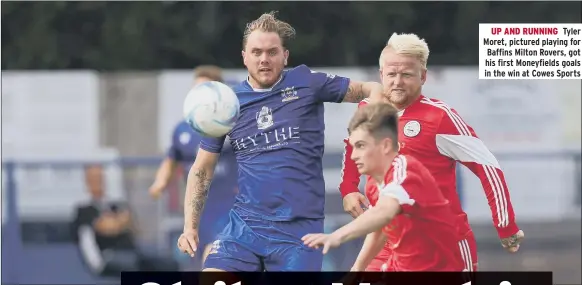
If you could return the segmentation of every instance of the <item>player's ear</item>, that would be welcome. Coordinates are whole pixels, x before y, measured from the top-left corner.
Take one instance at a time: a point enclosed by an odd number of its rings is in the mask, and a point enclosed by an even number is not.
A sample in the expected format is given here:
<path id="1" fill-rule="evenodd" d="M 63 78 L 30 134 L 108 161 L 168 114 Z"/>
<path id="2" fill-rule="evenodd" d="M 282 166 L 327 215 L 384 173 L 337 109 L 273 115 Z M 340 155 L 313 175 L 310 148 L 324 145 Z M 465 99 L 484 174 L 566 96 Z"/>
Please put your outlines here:
<path id="1" fill-rule="evenodd" d="M 289 51 L 288 49 L 285 49 L 284 54 L 284 64 L 286 67 L 288 63 Z"/>
<path id="2" fill-rule="evenodd" d="M 390 138 L 388 137 L 383 140 L 383 153 L 384 155 L 388 155 L 389 153 L 393 151 L 397 151 L 398 150 L 394 150 L 392 146 L 393 144 L 393 140 Z"/>
<path id="3" fill-rule="evenodd" d="M 427 69 L 425 68 L 424 67 L 421 71 L 421 83 L 423 86 L 426 81 L 427 75 Z"/>
<path id="4" fill-rule="evenodd" d="M 379 70 L 379 75 L 381 83 L 382 82 L 383 76 L 382 77 L 383 72 L 381 68 Z"/>
<path id="5" fill-rule="evenodd" d="M 245 51 L 243 51 L 245 50 L 241 51 L 241 55 L 243 60 L 244 65 L 246 66 L 247 62 L 246 64 L 246 60 Z"/>

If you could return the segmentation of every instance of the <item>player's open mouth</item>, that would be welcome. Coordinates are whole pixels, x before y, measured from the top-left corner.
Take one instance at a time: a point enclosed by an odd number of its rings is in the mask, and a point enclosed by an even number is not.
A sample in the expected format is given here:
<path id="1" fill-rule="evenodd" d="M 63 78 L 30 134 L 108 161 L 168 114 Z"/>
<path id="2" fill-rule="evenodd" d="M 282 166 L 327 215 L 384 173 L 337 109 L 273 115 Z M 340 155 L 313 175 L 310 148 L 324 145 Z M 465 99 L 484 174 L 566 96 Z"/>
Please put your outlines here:
<path id="1" fill-rule="evenodd" d="M 260 67 L 259 72 L 264 73 L 270 72 L 272 70 L 268 68 L 261 68 Z"/>

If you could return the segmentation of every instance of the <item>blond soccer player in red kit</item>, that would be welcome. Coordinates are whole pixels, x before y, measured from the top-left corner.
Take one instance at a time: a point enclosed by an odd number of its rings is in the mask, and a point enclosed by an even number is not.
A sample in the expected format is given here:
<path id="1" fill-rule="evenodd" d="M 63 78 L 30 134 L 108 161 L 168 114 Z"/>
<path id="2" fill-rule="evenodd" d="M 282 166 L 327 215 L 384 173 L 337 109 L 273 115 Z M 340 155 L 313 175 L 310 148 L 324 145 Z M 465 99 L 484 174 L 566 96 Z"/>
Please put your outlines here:
<path id="1" fill-rule="evenodd" d="M 372 207 L 350 223 L 330 234 L 317 233 L 305 235 L 302 239 L 307 246 L 315 248 L 323 247 L 324 255 L 330 249 L 350 240 L 369 234 L 378 235 L 384 234 L 391 245 L 391 262 L 388 266 L 393 271 L 465 271 L 465 265 L 457 245 L 459 238 L 457 228 L 457 217 L 429 171 L 414 156 L 398 154 L 398 119 L 397 110 L 389 104 L 377 103 L 360 108 L 349 123 L 349 142 L 353 149 L 351 157 L 355 162 L 359 173 L 368 175 L 377 186 L 375 191 L 368 193 Z M 362 266 L 367 266 L 371 258 L 362 262 Z"/>
<path id="2" fill-rule="evenodd" d="M 426 80 L 429 49 L 425 41 L 413 34 L 393 34 L 381 54 L 379 60 L 381 81 L 385 89 L 387 101 L 399 110 L 399 152 L 416 158 L 431 172 L 445 196 L 449 200 L 458 220 L 458 229 L 462 238 L 458 242 L 458 249 L 462 254 L 467 270 L 477 270 L 477 251 L 475 238 L 468 221 L 467 215 L 462 209 L 456 186 L 456 163 L 460 162 L 472 171 L 480 180 L 486 195 L 492 214 L 493 222 L 503 247 L 512 253 L 517 251 L 524 234 L 516 224 L 514 213 L 504 175 L 496 158 L 477 136 L 472 128 L 460 117 L 458 113 L 442 101 L 425 97 L 422 93 L 422 87 Z M 344 209 L 355 217 L 363 212 L 361 205 L 366 205 L 365 199 L 358 189 L 360 178 L 355 162 L 350 159 L 352 147 L 346 138 L 346 148 L 342 171 L 342 181 L 339 187 L 343 197 Z M 389 243 L 384 245 L 382 240 L 369 235 L 361 252 L 352 269 L 356 271 L 389 271 L 388 265 L 391 256 Z M 376 256 L 368 268 L 361 268 L 359 260 L 370 255 Z M 371 191 L 376 186 L 368 184 L 365 191 Z M 359 106 L 367 105 L 367 101 L 362 101 Z"/>

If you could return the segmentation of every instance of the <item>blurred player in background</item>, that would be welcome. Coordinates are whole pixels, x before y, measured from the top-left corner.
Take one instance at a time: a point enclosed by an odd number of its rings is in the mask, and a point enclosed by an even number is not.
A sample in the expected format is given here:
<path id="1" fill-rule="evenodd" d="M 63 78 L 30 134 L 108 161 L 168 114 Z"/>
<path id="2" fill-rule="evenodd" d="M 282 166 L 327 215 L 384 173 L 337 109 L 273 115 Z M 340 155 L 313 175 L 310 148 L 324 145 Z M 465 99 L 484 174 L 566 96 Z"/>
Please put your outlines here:
<path id="1" fill-rule="evenodd" d="M 368 234 L 377 236 L 385 234 L 389 244 L 399 245 L 392 249 L 391 263 L 387 266 L 393 271 L 463 271 L 465 266 L 458 247 L 457 217 L 429 171 L 418 161 L 409 155 L 398 154 L 398 111 L 389 104 L 379 103 L 359 108 L 349 123 L 349 142 L 353 149 L 351 156 L 360 174 L 365 174 L 372 178 L 367 182 L 378 184 L 374 191 L 369 193 L 370 209 L 345 226 L 330 234 L 309 234 L 303 238 L 305 245 L 316 248 L 323 246 L 323 253 L 345 242 Z M 361 261 L 364 268 L 369 264 L 374 256 L 370 255 L 366 260 Z"/>
<path id="2" fill-rule="evenodd" d="M 216 239 L 216 235 L 228 224 L 229 218 L 228 214 L 233 205 L 236 192 L 237 165 L 232 148 L 228 145 L 222 149 L 221 155 L 216 167 L 215 176 L 208 200 L 208 205 L 202 215 L 202 221 L 199 235 L 202 252 L 201 259 L 203 263 L 210 250 L 212 243 Z M 198 151 L 198 147 L 202 137 L 185 122 L 178 123 L 173 132 L 171 146 L 166 157 L 161 164 L 157 172 L 155 181 L 149 190 L 152 198 L 158 198 L 167 187 L 173 176 L 178 166 L 183 170 L 185 179 L 195 159 Z M 195 68 L 194 84 L 210 81 L 223 81 L 221 68 L 214 66 L 206 65 Z"/>
<path id="3" fill-rule="evenodd" d="M 349 102 L 356 103 L 367 97 L 382 98 L 382 87 L 380 83 L 351 81 L 347 78 L 313 71 L 304 65 L 284 71 L 289 59 L 288 40 L 295 36 L 295 31 L 288 23 L 278 20 L 273 13 L 268 13 L 249 23 L 244 33 L 242 57 L 249 74 L 248 78 L 234 88 L 240 102 L 240 116 L 234 128 L 228 135 L 235 152 L 239 168 L 239 191 L 233 209 L 230 213 L 230 222 L 214 245 L 205 263 L 205 271 L 321 271 L 323 256 L 320 252 L 304 246 L 300 238 L 307 233 L 323 231 L 325 187 L 323 176 L 322 159 L 324 151 L 324 102 Z M 204 207 L 209 184 L 214 180 L 214 169 L 225 138 L 204 138 L 188 179 L 185 206 L 185 219 L 184 232 L 178 240 L 178 248 L 193 256 L 198 243 L 201 211 Z"/>
<path id="4" fill-rule="evenodd" d="M 506 182 L 498 161 L 478 137 L 470 126 L 466 124 L 457 112 L 441 101 L 422 96 L 422 85 L 426 82 L 427 64 L 429 49 L 425 41 L 412 34 L 393 34 L 382 52 L 379 60 L 381 80 L 389 102 L 399 110 L 400 153 L 413 156 L 429 169 L 445 196 L 450 202 L 458 217 L 459 229 L 462 238 L 457 245 L 464 259 L 468 270 L 477 270 L 477 255 L 476 242 L 466 214 L 462 209 L 456 186 L 456 161 L 460 162 L 468 168 L 480 179 L 492 213 L 493 221 L 502 245 L 510 252 L 516 252 L 525 234 L 517 226 Z M 362 213 L 360 202 L 362 198 L 357 187 L 360 179 L 356 164 L 350 157 L 353 149 L 346 139 L 346 148 L 340 190 L 344 198 L 344 206 L 354 217 Z M 360 254 L 363 258 L 369 255 L 378 255 L 368 271 L 380 271 L 390 255 L 390 244 L 388 243 L 381 252 L 378 245 L 372 246 L 365 246 Z M 365 99 L 359 106 L 368 104 Z"/>

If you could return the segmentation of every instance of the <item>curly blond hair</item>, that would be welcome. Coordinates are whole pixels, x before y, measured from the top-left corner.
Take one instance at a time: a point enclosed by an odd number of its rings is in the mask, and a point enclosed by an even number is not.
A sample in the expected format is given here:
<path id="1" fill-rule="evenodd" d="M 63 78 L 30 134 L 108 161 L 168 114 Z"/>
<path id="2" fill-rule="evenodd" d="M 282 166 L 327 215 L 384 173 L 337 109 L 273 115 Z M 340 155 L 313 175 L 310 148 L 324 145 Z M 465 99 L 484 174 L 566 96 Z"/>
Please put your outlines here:
<path id="1" fill-rule="evenodd" d="M 243 41 L 243 50 L 246 45 L 248 37 L 253 31 L 259 30 L 265 32 L 273 32 L 277 33 L 280 37 L 283 45 L 285 47 L 286 42 L 294 38 L 296 34 L 295 29 L 288 23 L 277 19 L 275 16 L 277 12 L 273 11 L 268 13 L 263 14 L 257 19 L 247 24 L 244 32 Z"/>

